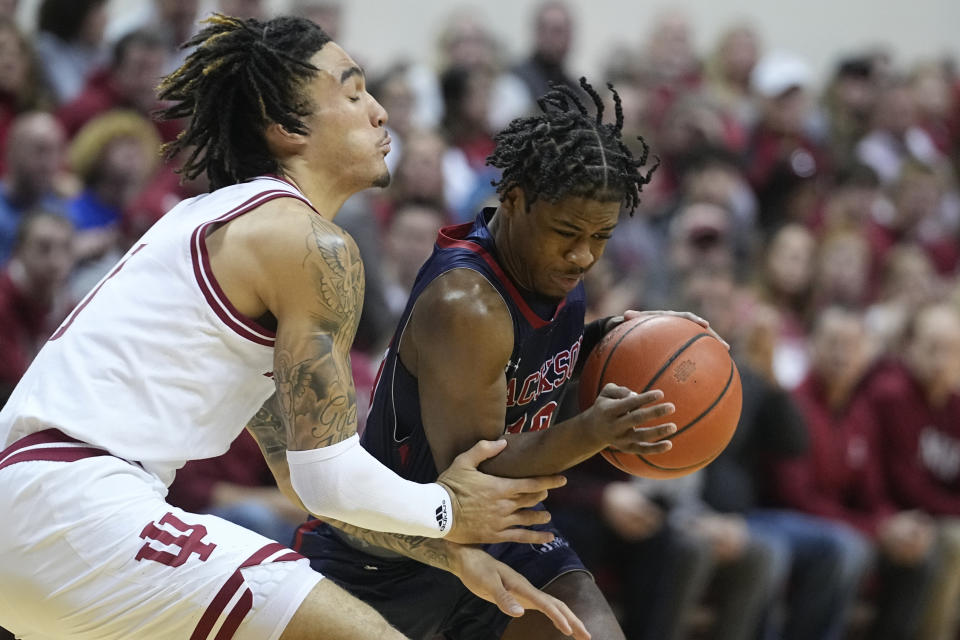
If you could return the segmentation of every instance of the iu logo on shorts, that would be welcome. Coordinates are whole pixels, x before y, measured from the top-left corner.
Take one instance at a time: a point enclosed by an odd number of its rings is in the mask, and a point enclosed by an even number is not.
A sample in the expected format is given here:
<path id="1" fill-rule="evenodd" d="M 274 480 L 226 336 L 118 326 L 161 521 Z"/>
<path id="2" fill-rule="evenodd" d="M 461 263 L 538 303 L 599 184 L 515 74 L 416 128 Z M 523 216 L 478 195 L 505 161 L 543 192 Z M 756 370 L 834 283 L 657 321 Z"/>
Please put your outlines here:
<path id="1" fill-rule="evenodd" d="M 206 528 L 202 525 L 189 525 L 183 522 L 168 511 L 157 523 L 148 523 L 140 534 L 141 538 L 148 540 L 138 552 L 135 559 L 139 561 L 145 559 L 150 560 L 173 567 L 178 567 L 186 563 L 192 554 L 196 554 L 201 561 L 206 561 L 216 547 L 214 543 L 204 543 L 203 539 L 207 534 Z M 175 554 L 152 546 L 150 541 L 155 541 L 161 545 L 175 547 L 180 550 Z M 171 527 L 184 535 L 176 535 L 165 529 L 159 527 L 164 525 Z"/>

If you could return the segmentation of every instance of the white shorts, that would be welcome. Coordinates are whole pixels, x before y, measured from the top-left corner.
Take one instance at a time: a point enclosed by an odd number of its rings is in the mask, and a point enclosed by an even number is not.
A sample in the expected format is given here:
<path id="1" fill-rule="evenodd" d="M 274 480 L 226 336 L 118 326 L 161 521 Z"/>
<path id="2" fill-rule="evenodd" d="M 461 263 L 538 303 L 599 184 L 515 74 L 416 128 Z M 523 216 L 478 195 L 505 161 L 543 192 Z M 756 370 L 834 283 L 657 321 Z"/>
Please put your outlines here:
<path id="1" fill-rule="evenodd" d="M 278 638 L 297 609 L 323 576 L 309 568 L 308 560 L 282 545 L 215 516 L 188 513 L 165 503 L 166 488 L 157 478 L 135 465 L 50 430 L 22 439 L 0 455 L 0 626 L 26 640 L 59 638 L 137 640 L 273 640 Z"/>

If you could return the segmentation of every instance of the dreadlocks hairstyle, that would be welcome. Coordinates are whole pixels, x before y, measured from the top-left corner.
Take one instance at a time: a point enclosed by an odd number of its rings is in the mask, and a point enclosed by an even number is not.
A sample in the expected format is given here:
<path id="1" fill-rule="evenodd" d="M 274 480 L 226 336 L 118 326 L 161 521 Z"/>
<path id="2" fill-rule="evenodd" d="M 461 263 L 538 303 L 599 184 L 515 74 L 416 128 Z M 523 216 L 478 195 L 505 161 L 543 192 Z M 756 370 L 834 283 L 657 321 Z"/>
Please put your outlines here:
<path id="1" fill-rule="evenodd" d="M 264 133 L 269 124 L 278 123 L 289 131 L 302 134 L 308 132 L 302 118 L 309 114 L 312 107 L 303 85 L 319 70 L 307 61 L 331 39 L 318 25 L 304 18 L 280 17 L 265 22 L 213 14 L 201 31 L 183 46 L 195 48 L 180 68 L 164 78 L 159 87 L 159 97 L 175 104 L 159 112 L 161 119 L 189 118 L 189 124 L 176 140 L 164 146 L 168 160 L 190 146 L 194 148 L 179 171 L 189 179 L 206 172 L 213 189 L 239 182 L 258 175 L 280 172 L 279 164 L 269 151 Z"/>
<path id="2" fill-rule="evenodd" d="M 495 136 L 496 147 L 487 164 L 502 170 L 501 180 L 492 182 L 501 198 L 515 186 L 523 190 L 528 208 L 540 197 L 555 203 L 566 195 L 604 201 L 621 201 L 632 214 L 637 205 L 642 187 L 650 182 L 653 172 L 659 165 L 659 159 L 643 173 L 638 170 L 646 165 L 650 148 L 642 137 L 638 138 L 643 146 L 642 156 L 636 159 L 622 141 L 623 111 L 620 97 L 611 84 L 607 85 L 613 94 L 616 119 L 612 124 L 602 122 L 604 107 L 602 99 L 585 78 L 580 78 L 580 87 L 592 98 L 597 115 L 591 116 L 575 91 L 566 85 L 551 84 L 552 89 L 537 101 L 543 114 L 516 119 Z"/>

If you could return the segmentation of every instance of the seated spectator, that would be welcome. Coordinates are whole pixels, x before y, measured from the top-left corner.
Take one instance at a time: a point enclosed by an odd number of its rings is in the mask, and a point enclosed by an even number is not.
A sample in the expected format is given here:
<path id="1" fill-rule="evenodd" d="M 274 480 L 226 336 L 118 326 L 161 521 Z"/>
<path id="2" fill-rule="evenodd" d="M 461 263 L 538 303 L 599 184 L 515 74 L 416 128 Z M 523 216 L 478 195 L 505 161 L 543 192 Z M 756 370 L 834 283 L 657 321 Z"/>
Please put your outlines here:
<path id="1" fill-rule="evenodd" d="M 28 111 L 41 110 L 48 107 L 49 98 L 36 63 L 33 47 L 29 39 L 17 26 L 12 17 L 1 16 L 0 21 L 0 175 L 6 171 L 6 148 L 8 136 L 14 120 L 20 114 Z"/>
<path id="2" fill-rule="evenodd" d="M 890 184 L 900 176 L 903 164 L 909 160 L 933 167 L 944 162 L 944 156 L 939 152 L 933 139 L 920 125 L 916 99 L 908 82 L 902 79 L 898 79 L 880 91 L 872 116 L 870 128 L 854 148 L 857 158 L 875 170 L 885 184 Z"/>
<path id="3" fill-rule="evenodd" d="M 739 356 L 748 339 L 747 330 L 751 320 L 741 315 L 740 295 L 729 270 L 706 268 L 692 272 L 682 287 L 682 308 L 688 309 L 709 320 L 716 332 L 730 339 L 743 384 L 743 403 L 737 429 L 731 441 L 717 459 L 705 468 L 703 499 L 711 508 L 721 513 L 736 514 L 744 519 L 751 539 L 761 542 L 772 552 L 772 584 L 783 588 L 772 595 L 782 603 L 784 615 L 782 619 L 769 610 L 763 629 L 768 636 L 786 640 L 839 639 L 844 631 L 848 611 L 857 593 L 864 561 L 855 539 L 847 528 L 824 519 L 783 508 L 772 499 L 770 464 L 804 455 L 808 446 L 802 421 L 789 395 L 756 372 Z"/>
<path id="4" fill-rule="evenodd" d="M 88 76 L 106 62 L 103 40 L 107 17 L 106 0 L 43 0 L 39 8 L 35 49 L 44 79 L 51 92 L 54 102 L 59 105 L 70 101 L 77 97 L 82 90 Z"/>
<path id="5" fill-rule="evenodd" d="M 955 307 L 944 303 L 933 303 L 916 310 L 906 328 L 901 361 L 887 367 L 872 380 L 870 388 L 871 399 L 880 427 L 881 452 L 888 486 L 899 508 L 920 511 L 938 518 L 942 543 L 945 549 L 944 569 L 933 589 L 923 625 L 923 638 L 954 638 L 957 632 L 957 614 L 960 597 L 960 314 Z"/>
<path id="6" fill-rule="evenodd" d="M 45 112 L 27 112 L 17 117 L 10 129 L 6 154 L 6 171 L 0 181 L 0 265 L 9 257 L 20 220 L 26 212 L 39 208 L 53 212 L 66 214 L 67 206 L 64 196 L 66 190 L 60 181 L 65 136 L 62 128 L 54 117 Z"/>
<path id="7" fill-rule="evenodd" d="M 579 92 L 579 85 L 566 68 L 574 34 L 574 18 L 568 5 L 558 0 L 547 0 L 538 6 L 533 18 L 533 49 L 527 58 L 512 69 L 512 73 L 521 79 L 527 88 L 530 105 L 550 90 L 550 83 L 560 83 Z"/>
<path id="8" fill-rule="evenodd" d="M 296 529 L 308 516 L 279 491 L 255 439 L 244 429 L 226 453 L 218 457 L 189 462 L 177 472 L 176 478 L 169 488 L 168 500 L 171 505 L 193 512 L 213 514 L 286 545 L 291 543 Z"/>
<path id="9" fill-rule="evenodd" d="M 760 209 L 759 224 L 767 236 L 787 222 L 805 222 L 819 199 L 822 181 L 829 173 L 828 154 L 807 130 L 813 112 L 810 94 L 813 80 L 812 71 L 805 61 L 791 54 L 772 53 L 764 56 L 753 69 L 750 83 L 760 99 L 760 118 L 750 140 L 747 153 L 748 163 L 747 174 L 759 200 Z"/>
<path id="10" fill-rule="evenodd" d="M 835 162 L 841 165 L 847 165 L 854 161 L 856 143 L 868 132 L 880 87 L 877 72 L 870 57 L 865 54 L 841 59 L 835 68 L 823 95 L 823 113 L 826 119 L 827 144 L 831 150 Z"/>
<path id="11" fill-rule="evenodd" d="M 759 58 L 760 42 L 756 29 L 751 24 L 741 23 L 728 28 L 720 37 L 714 53 L 705 66 L 705 91 L 746 131 L 752 130 L 757 118 L 756 108 L 750 81 L 750 75 Z"/>
<path id="12" fill-rule="evenodd" d="M 149 118 L 152 112 L 162 106 L 157 99 L 156 88 L 161 78 L 165 56 L 164 40 L 153 30 L 144 29 L 130 33 L 119 40 L 114 46 L 109 66 L 89 77 L 81 93 L 73 100 L 61 106 L 55 113 L 67 132 L 69 137 L 73 137 L 86 123 L 97 116 L 114 109 L 129 109 Z M 163 142 L 171 142 L 182 129 L 182 124 L 177 121 L 157 121 L 153 122 Z"/>
<path id="13" fill-rule="evenodd" d="M 694 608 L 707 597 L 717 612 L 709 636 L 715 640 L 748 640 L 755 637 L 763 613 L 770 603 L 774 590 L 770 551 L 763 544 L 751 538 L 743 519 L 736 515 L 714 513 L 700 500 L 702 473 L 666 482 L 628 477 L 598 455 L 566 473 L 571 480 L 565 488 L 553 491 L 547 503 L 556 521 L 589 568 L 596 573 L 600 584 L 619 611 L 626 637 L 635 640 L 678 640 L 687 637 Z"/>
<path id="14" fill-rule="evenodd" d="M 916 638 L 924 605 L 937 568 L 942 563 L 934 547 L 936 530 L 932 519 L 921 512 L 898 510 L 887 492 L 883 473 L 877 420 L 862 383 L 869 366 L 872 349 L 860 313 L 829 306 L 819 314 L 811 338 L 811 372 L 793 394 L 806 423 L 810 444 L 807 456 L 778 463 L 774 469 L 779 495 L 784 504 L 804 512 L 841 522 L 860 532 L 863 557 L 877 556 L 878 589 L 875 598 L 875 615 L 867 635 L 872 640 Z"/>
<path id="15" fill-rule="evenodd" d="M 160 38 L 164 50 L 163 75 L 170 73 L 180 66 L 191 51 L 180 47 L 193 36 L 198 29 L 200 16 L 200 0 L 147 0 L 137 3 L 137 8 L 120 14 L 108 25 L 107 38 L 109 42 L 118 42 L 128 35 L 139 30 L 148 29 Z"/>
<path id="16" fill-rule="evenodd" d="M 382 236 L 383 250 L 382 275 L 384 282 L 386 299 L 395 320 L 391 323 L 394 327 L 405 307 L 418 272 L 425 261 L 430 257 L 439 231 L 446 221 L 443 211 L 428 204 L 409 202 L 398 207 Z"/>
<path id="17" fill-rule="evenodd" d="M 816 241 L 812 234 L 804 227 L 798 224 L 787 224 L 775 233 L 768 244 L 760 267 L 758 297 L 775 309 L 779 317 L 773 348 L 773 369 L 778 383 L 788 389 L 795 387 L 807 373 L 807 315 L 812 291 L 815 263 Z"/>
<path id="18" fill-rule="evenodd" d="M 486 165 L 486 160 L 495 148 L 489 117 L 489 98 L 492 77 L 488 70 L 474 67 L 451 67 L 442 74 L 440 81 L 444 105 L 444 113 L 441 123 L 441 130 L 449 146 L 443 160 L 446 198 L 458 221 L 471 220 L 484 202 L 496 193 L 490 182 L 498 177 L 497 172 Z"/>
<path id="19" fill-rule="evenodd" d="M 863 309 L 870 297 L 871 256 L 869 244 L 863 235 L 854 231 L 835 231 L 826 235 L 818 246 L 812 279 L 809 315 L 816 318 L 822 309 L 835 305 L 858 309 Z"/>
<path id="20" fill-rule="evenodd" d="M 920 308 L 935 301 L 942 292 L 943 286 L 927 253 L 915 244 L 898 244 L 888 252 L 880 274 L 876 300 L 868 307 L 866 315 L 866 326 L 875 339 L 876 344 L 881 351 L 892 355 L 901 343 L 909 318 Z"/>
<path id="21" fill-rule="evenodd" d="M 68 211 L 77 231 L 75 250 L 76 256 L 81 263 L 73 278 L 75 294 L 80 297 L 96 283 L 112 266 L 126 248 L 121 243 L 121 224 L 124 211 L 141 190 L 155 169 L 159 158 L 160 141 L 152 124 L 137 113 L 126 111 L 111 111 L 95 118 L 85 125 L 71 143 L 68 155 L 71 167 L 82 181 L 83 190 L 76 198 L 70 201 Z"/>
<path id="22" fill-rule="evenodd" d="M 73 229 L 69 219 L 56 213 L 39 210 L 24 217 L 19 226 L 12 257 L 0 274 L 0 384 L 0 407 L 4 403 L 39 350 L 72 308 L 73 301 L 66 289 L 67 278 L 73 265 L 72 245 Z"/>

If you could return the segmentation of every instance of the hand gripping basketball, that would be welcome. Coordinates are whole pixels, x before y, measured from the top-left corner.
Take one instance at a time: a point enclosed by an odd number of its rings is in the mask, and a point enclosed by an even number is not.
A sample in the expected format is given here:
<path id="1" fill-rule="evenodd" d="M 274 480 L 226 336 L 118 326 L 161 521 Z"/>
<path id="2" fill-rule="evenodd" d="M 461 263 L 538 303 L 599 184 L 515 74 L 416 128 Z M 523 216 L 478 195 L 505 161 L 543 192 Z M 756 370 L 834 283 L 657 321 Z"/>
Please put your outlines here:
<path id="1" fill-rule="evenodd" d="M 445 539 L 463 544 L 514 542 L 541 544 L 553 541 L 553 533 L 522 528 L 536 524 L 543 524 L 551 520 L 548 511 L 530 509 L 546 498 L 548 490 L 562 486 L 567 482 L 563 476 L 550 476 L 516 479 L 496 477 L 480 472 L 477 468 L 483 461 L 496 455 L 507 445 L 505 440 L 493 441 L 480 441 L 470 449 L 456 457 L 450 467 L 441 474 L 437 481 L 447 489 L 451 496 L 454 510 L 453 527 Z"/>

